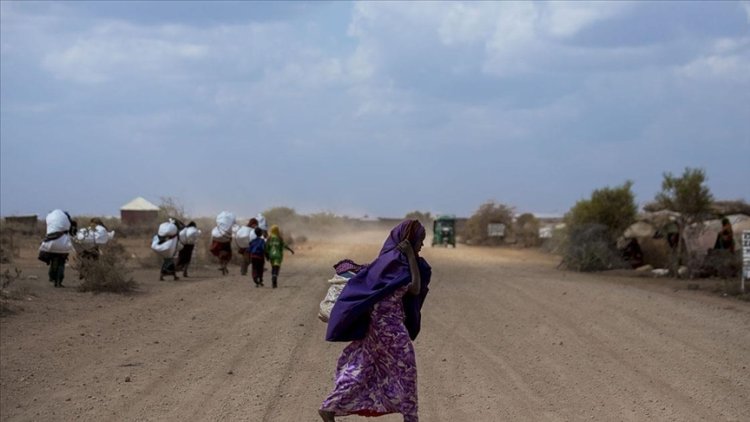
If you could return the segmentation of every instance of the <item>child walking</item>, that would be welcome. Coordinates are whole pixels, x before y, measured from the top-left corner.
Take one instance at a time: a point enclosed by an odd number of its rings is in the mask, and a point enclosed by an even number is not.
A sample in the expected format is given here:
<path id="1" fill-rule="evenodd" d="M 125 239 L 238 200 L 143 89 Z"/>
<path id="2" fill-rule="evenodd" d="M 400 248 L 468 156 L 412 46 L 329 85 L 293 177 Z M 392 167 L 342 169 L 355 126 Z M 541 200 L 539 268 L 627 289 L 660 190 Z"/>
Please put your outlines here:
<path id="1" fill-rule="evenodd" d="M 284 249 L 289 250 L 293 255 L 294 252 L 284 241 L 280 234 L 280 228 L 276 225 L 272 225 L 270 231 L 270 235 L 266 243 L 265 250 L 265 254 L 271 264 L 272 270 L 272 287 L 277 289 L 277 282 L 281 264 L 283 260 Z"/>
<path id="2" fill-rule="evenodd" d="M 254 232 L 256 237 L 251 241 L 247 250 L 250 258 L 252 277 L 255 284 L 256 288 L 263 285 L 263 276 L 265 260 L 265 251 L 266 243 L 263 237 L 263 231 L 260 227 L 255 227 Z"/>

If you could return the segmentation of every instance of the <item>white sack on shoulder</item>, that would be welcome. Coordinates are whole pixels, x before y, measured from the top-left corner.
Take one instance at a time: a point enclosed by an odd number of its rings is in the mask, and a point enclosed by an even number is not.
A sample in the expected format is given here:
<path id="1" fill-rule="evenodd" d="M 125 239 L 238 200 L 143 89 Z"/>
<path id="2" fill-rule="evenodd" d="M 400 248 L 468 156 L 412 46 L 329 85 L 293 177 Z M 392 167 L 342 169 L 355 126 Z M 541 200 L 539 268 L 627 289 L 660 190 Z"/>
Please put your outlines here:
<path id="1" fill-rule="evenodd" d="M 159 255 L 164 258 L 170 258 L 174 256 L 179 249 L 182 249 L 179 244 L 177 237 L 171 238 L 160 244 L 159 241 L 159 236 L 155 236 L 152 240 L 151 248 Z"/>
<path id="2" fill-rule="evenodd" d="M 227 242 L 231 240 L 231 230 L 227 231 L 223 231 L 218 227 L 214 227 L 211 232 L 212 238 L 220 242 Z"/>
<path id="3" fill-rule="evenodd" d="M 223 211 L 217 215 L 216 221 L 217 225 L 222 232 L 227 233 L 231 233 L 232 227 L 236 221 L 235 215 L 232 212 Z"/>
<path id="4" fill-rule="evenodd" d="M 235 245 L 242 249 L 245 249 L 249 247 L 249 243 L 256 238 L 256 236 L 253 228 L 245 226 L 241 226 L 234 234 L 234 239 Z"/>
<path id="5" fill-rule="evenodd" d="M 258 213 L 256 217 L 256 219 L 258 222 L 258 227 L 265 231 L 269 230 L 268 229 L 266 220 L 263 214 L 262 213 Z"/>
<path id="6" fill-rule="evenodd" d="M 60 237 L 56 239 L 42 242 L 38 250 L 52 253 L 70 253 L 73 249 L 72 241 L 68 234 L 65 234 Z"/>
<path id="7" fill-rule="evenodd" d="M 170 222 L 165 222 L 160 225 L 158 231 L 158 235 L 163 237 L 166 236 L 172 236 L 177 235 L 178 231 L 177 226 L 174 224 Z"/>
<path id="8" fill-rule="evenodd" d="M 56 209 L 49 213 L 46 217 L 47 230 L 46 234 L 49 234 L 57 232 L 67 232 L 71 227 L 70 221 L 67 215 L 60 209 Z"/>
<path id="9" fill-rule="evenodd" d="M 182 244 L 192 245 L 196 243 L 201 233 L 201 231 L 195 227 L 185 227 L 179 234 L 179 239 Z"/>
<path id="10" fill-rule="evenodd" d="M 109 241 L 113 239 L 115 233 L 114 231 L 108 232 L 102 225 L 97 225 L 94 232 L 94 238 L 95 244 L 100 245 L 106 245 Z"/>

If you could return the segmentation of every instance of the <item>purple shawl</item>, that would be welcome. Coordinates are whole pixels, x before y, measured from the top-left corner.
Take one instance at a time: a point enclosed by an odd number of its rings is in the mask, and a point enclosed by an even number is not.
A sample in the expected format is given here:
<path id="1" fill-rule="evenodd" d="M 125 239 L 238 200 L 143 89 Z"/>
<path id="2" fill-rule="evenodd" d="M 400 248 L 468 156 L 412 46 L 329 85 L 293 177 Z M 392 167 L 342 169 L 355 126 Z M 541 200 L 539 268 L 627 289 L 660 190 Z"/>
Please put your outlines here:
<path id="1" fill-rule="evenodd" d="M 369 326 L 371 310 L 376 303 L 393 293 L 397 288 L 408 285 L 412 279 L 406 256 L 397 249 L 397 244 L 407 236 L 406 229 L 411 220 L 405 220 L 393 229 L 384 244 L 378 257 L 366 267 L 349 280 L 333 307 L 327 327 L 326 341 L 351 341 L 361 339 L 366 336 Z M 404 294 L 403 303 L 405 315 L 405 325 L 413 341 L 419 333 L 421 322 L 421 309 L 427 293 L 431 275 L 431 268 L 423 258 L 418 257 L 418 261 L 421 278 L 421 287 L 419 295 Z M 412 244 L 422 240 L 425 229 L 420 223 L 418 231 L 413 234 Z"/>

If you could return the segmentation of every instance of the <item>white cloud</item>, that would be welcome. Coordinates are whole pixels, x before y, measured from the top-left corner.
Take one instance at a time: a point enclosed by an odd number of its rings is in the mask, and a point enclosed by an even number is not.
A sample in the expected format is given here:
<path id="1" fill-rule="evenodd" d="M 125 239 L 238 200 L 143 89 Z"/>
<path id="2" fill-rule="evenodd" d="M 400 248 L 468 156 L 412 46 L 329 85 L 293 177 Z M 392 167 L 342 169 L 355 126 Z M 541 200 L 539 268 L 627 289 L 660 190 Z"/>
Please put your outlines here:
<path id="1" fill-rule="evenodd" d="M 173 40 L 166 38 L 158 31 L 150 33 L 139 28 L 117 24 L 99 25 L 90 33 L 81 36 L 61 51 L 55 51 L 45 55 L 42 65 L 60 79 L 67 79 L 84 83 L 98 83 L 110 80 L 115 76 L 126 74 L 151 75 L 177 68 L 187 61 L 193 61 L 205 58 L 208 53 L 208 47 L 197 43 Z"/>
<path id="2" fill-rule="evenodd" d="M 591 24 L 603 20 L 622 14 L 628 8 L 632 6 L 627 3 L 621 2 L 589 2 L 567 1 L 552 2 L 545 3 L 546 10 L 543 12 L 543 18 L 539 23 L 540 28 L 554 37 L 566 37 L 574 35 Z"/>
<path id="3" fill-rule="evenodd" d="M 711 51 L 694 59 L 688 63 L 678 68 L 677 74 L 692 79 L 706 79 L 729 80 L 739 82 L 746 82 L 750 81 L 750 38 L 744 38 L 730 39 L 724 38 L 720 39 L 713 43 Z"/>

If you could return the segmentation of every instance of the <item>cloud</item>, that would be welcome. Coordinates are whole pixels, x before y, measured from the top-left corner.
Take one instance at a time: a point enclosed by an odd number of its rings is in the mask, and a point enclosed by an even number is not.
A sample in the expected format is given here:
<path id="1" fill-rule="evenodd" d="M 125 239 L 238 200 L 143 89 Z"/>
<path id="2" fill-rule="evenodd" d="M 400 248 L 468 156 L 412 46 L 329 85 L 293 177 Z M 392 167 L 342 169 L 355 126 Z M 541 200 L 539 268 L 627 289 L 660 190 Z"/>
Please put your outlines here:
<path id="1" fill-rule="evenodd" d="M 677 73 L 685 78 L 700 79 L 729 80 L 742 83 L 750 82 L 750 38 L 745 37 L 738 39 L 718 39 L 707 53 L 696 58 L 678 69 Z"/>

